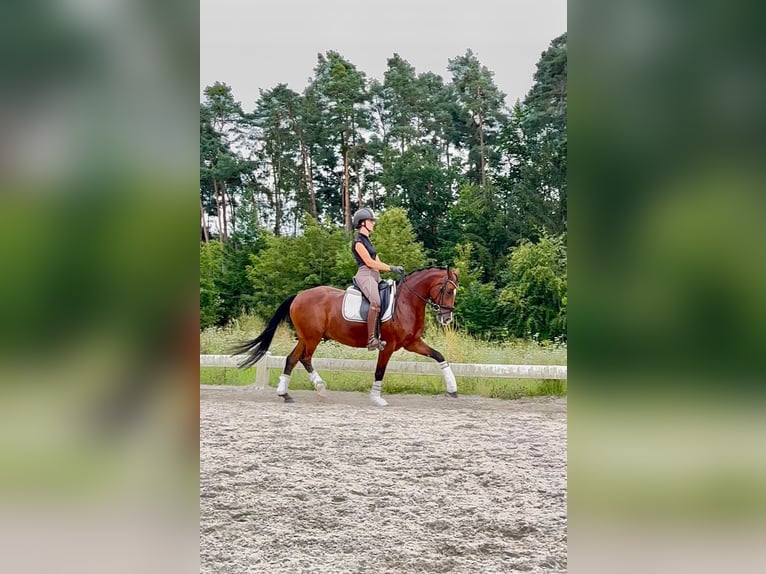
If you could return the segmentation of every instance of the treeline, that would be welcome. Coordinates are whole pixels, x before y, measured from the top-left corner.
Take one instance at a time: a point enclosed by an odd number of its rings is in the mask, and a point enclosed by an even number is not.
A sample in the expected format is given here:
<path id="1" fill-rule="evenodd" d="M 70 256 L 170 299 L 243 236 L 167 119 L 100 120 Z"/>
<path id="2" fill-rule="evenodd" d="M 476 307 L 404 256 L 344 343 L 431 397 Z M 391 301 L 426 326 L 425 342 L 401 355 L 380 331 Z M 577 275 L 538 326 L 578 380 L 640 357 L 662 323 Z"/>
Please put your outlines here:
<path id="1" fill-rule="evenodd" d="M 301 235 L 279 237 L 264 231 L 245 248 L 215 240 L 201 244 L 200 267 L 201 322 L 203 327 L 220 324 L 252 308 L 267 319 L 287 296 L 317 285 L 331 285 L 342 289 L 348 286 L 356 270 L 348 234 L 337 226 L 323 225 L 308 217 Z M 460 269 L 460 286 L 456 304 L 456 324 L 471 334 L 490 339 L 506 339 L 510 337 L 530 337 L 545 340 L 565 340 L 567 304 L 566 248 L 562 238 L 543 234 L 536 243 L 524 241 L 511 252 L 501 273 L 500 284 L 482 282 L 480 270 L 472 264 L 474 260 L 471 243 L 459 246 L 452 266 Z M 379 217 L 375 232 L 375 245 L 382 260 L 403 266 L 408 272 L 425 266 L 429 261 L 425 248 L 417 238 L 403 208 L 390 208 Z"/>
<path id="2" fill-rule="evenodd" d="M 224 83 L 206 87 L 200 110 L 201 301 L 203 325 L 222 324 L 248 309 L 267 316 L 286 293 L 319 284 L 346 286 L 355 271 L 349 248 L 351 213 L 363 205 L 384 213 L 373 239 L 384 260 L 413 269 L 428 263 L 459 265 L 465 272 L 458 304 L 460 324 L 473 333 L 489 337 L 528 336 L 566 338 L 566 295 L 567 151 L 566 146 L 567 34 L 554 39 L 539 60 L 529 93 L 509 109 L 490 72 L 471 50 L 448 61 L 449 82 L 430 72 L 420 74 L 397 53 L 389 61 L 382 82 L 370 78 L 335 51 L 319 55 L 313 76 L 301 94 L 282 84 L 262 92 L 252 111 L 245 111 Z M 390 256 L 384 250 L 386 228 L 399 237 Z M 519 312 L 529 305 L 544 313 Z"/>

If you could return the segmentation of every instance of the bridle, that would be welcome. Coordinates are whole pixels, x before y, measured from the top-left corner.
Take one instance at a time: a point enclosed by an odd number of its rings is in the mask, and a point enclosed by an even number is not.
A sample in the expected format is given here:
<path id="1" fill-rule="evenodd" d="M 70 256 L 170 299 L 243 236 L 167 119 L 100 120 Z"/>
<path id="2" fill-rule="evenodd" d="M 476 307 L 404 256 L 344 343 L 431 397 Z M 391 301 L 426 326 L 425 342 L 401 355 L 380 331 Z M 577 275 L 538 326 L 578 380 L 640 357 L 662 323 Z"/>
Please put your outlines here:
<path id="1" fill-rule="evenodd" d="M 402 280 L 402 282 L 409 290 L 409 291 L 439 314 L 446 312 L 450 312 L 454 311 L 455 307 L 446 305 L 442 303 L 446 294 L 446 289 L 449 284 L 452 284 L 456 291 L 458 286 L 457 283 L 449 278 L 449 269 L 447 269 L 447 275 L 444 281 L 441 285 L 437 298 L 435 299 L 430 296 L 430 290 L 427 298 L 414 291 L 406 282 L 409 275 L 405 276 Z"/>

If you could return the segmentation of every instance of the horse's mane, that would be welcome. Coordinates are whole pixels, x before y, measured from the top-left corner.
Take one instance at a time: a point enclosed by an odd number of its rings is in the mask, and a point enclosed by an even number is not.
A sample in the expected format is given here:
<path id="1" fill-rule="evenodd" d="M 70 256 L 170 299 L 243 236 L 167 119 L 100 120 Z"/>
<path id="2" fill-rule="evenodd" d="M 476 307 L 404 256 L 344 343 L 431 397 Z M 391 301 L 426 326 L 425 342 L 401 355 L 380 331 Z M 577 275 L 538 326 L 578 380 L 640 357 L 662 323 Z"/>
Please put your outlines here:
<path id="1" fill-rule="evenodd" d="M 410 272 L 406 274 L 403 278 L 402 278 L 396 283 L 400 284 L 407 278 L 417 273 L 435 269 L 436 270 L 446 271 L 450 273 L 450 266 L 440 266 L 432 264 Z M 454 271 L 451 272 L 454 274 Z"/>
<path id="2" fill-rule="evenodd" d="M 419 269 L 407 273 L 407 275 L 409 275 L 423 271 L 429 270 L 432 269 L 447 270 L 450 268 L 447 266 L 428 265 Z"/>

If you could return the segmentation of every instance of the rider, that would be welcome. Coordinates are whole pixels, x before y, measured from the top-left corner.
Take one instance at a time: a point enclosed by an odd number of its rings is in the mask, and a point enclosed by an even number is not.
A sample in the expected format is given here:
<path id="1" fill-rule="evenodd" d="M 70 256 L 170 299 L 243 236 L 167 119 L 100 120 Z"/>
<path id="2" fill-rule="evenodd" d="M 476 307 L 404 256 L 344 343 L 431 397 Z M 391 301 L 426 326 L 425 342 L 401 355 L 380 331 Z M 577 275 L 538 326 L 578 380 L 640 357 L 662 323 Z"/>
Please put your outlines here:
<path id="1" fill-rule="evenodd" d="M 362 208 L 354 213 L 352 223 L 359 231 L 352 244 L 352 252 L 358 265 L 358 270 L 355 276 L 357 284 L 370 302 L 370 307 L 367 320 L 368 334 L 367 350 L 382 350 L 387 343 L 375 337 L 375 329 L 380 310 L 380 297 L 378 287 L 380 280 L 380 271 L 390 271 L 400 275 L 404 275 L 404 269 L 399 266 L 389 266 L 380 260 L 375 249 L 370 240 L 370 235 L 374 228 L 376 219 L 372 210 L 368 208 Z"/>

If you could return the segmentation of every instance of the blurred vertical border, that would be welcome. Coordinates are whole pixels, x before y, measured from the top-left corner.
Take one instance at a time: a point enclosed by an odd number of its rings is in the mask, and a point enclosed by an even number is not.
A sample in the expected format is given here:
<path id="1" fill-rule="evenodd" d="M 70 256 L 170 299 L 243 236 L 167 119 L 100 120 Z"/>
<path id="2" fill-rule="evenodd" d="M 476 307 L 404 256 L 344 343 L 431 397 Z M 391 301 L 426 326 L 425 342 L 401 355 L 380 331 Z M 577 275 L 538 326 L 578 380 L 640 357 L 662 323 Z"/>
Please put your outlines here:
<path id="1" fill-rule="evenodd" d="M 0 7 L 0 164 L 0 450 L 0 523 L 5 571 L 112 572 L 189 572 L 198 565 L 198 295 L 197 230 L 199 6 L 178 0 L 9 0 Z"/>
<path id="2" fill-rule="evenodd" d="M 764 256 L 766 201 L 766 123 L 763 28 L 764 6 L 756 2 L 661 2 L 657 0 L 586 0 L 569 2 L 570 371 L 569 420 L 569 570 L 574 573 L 755 571 L 766 562 L 763 540 L 766 527 L 766 421 L 764 414 L 766 351 L 766 268 Z"/>

